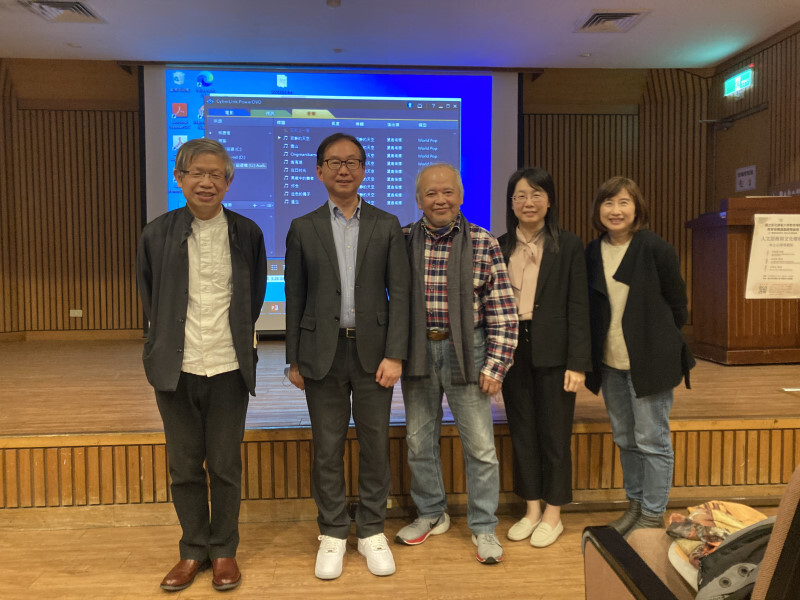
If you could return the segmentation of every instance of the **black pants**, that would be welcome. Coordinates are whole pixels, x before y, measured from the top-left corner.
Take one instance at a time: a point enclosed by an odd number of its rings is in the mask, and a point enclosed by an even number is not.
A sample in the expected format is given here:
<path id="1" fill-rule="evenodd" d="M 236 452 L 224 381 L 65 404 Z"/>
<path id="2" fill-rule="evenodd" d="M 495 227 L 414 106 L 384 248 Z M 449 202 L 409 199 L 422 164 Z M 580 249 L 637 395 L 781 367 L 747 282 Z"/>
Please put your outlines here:
<path id="1" fill-rule="evenodd" d="M 318 508 L 318 523 L 321 534 L 341 539 L 347 538 L 350 528 L 350 519 L 346 505 L 345 469 L 343 459 L 351 412 L 351 393 L 352 397 L 352 415 L 360 448 L 358 467 L 358 487 L 359 501 L 355 516 L 357 536 L 363 538 L 383 532 L 386 512 L 386 501 L 390 488 L 391 476 L 389 462 L 388 439 L 389 421 L 393 389 L 380 386 L 375 380 L 375 374 L 364 371 L 360 364 L 354 339 L 340 338 L 331 371 L 321 380 L 305 379 L 307 403 L 311 420 L 314 452 L 312 475 L 312 494 Z"/>
<path id="2" fill-rule="evenodd" d="M 173 502 L 183 533 L 179 546 L 181 559 L 201 560 L 235 556 L 239 540 L 238 520 L 241 497 L 241 447 L 244 431 L 249 395 L 240 372 L 236 370 L 210 377 L 181 373 L 176 392 L 156 391 L 156 399 L 164 426 Z M 209 487 L 211 508 L 209 513 Z"/>
<path id="3" fill-rule="evenodd" d="M 576 394 L 563 390 L 565 367 L 536 368 L 531 364 L 531 342 L 526 329 L 527 322 L 521 322 L 520 334 L 513 365 L 506 376 L 503 385 L 503 395 L 514 454 L 514 492 L 526 500 L 544 499 L 549 505 L 558 506 L 569 504 L 572 500 L 571 450 L 570 446 Z"/>

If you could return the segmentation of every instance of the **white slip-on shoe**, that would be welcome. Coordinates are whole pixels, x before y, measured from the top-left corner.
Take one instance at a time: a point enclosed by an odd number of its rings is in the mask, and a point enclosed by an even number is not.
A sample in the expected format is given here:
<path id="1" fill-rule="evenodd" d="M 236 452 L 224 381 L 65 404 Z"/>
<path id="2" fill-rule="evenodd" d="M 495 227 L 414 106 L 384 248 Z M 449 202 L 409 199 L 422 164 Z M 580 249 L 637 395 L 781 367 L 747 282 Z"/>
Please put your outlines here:
<path id="1" fill-rule="evenodd" d="M 525 517 L 523 517 L 509 529 L 507 536 L 510 541 L 520 541 L 529 538 L 541 521 L 541 517 L 538 521 L 533 522 Z"/>
<path id="2" fill-rule="evenodd" d="M 366 538 L 358 538 L 358 551 L 366 558 L 369 571 L 376 576 L 386 576 L 391 575 L 395 572 L 396 568 L 392 553 L 388 545 L 388 541 L 382 532 Z"/>
<path id="3" fill-rule="evenodd" d="M 543 521 L 537 526 L 532 535 L 530 542 L 532 546 L 540 548 L 546 547 L 554 543 L 564 530 L 563 523 L 559 520 L 555 528 L 551 526 Z"/>
<path id="4" fill-rule="evenodd" d="M 320 540 L 320 545 L 317 555 L 315 569 L 315 577 L 326 580 L 338 578 L 342 572 L 343 559 L 346 549 L 346 539 L 341 539 L 332 537 L 325 535 L 321 535 L 317 538 Z"/>

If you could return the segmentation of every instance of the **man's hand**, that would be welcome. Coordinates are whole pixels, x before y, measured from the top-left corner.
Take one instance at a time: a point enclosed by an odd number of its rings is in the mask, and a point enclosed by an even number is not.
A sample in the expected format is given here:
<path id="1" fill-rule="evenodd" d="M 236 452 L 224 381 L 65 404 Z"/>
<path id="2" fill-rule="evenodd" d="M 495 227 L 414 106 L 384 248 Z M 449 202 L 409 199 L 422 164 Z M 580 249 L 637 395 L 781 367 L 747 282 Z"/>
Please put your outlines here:
<path id="1" fill-rule="evenodd" d="M 585 373 L 568 370 L 566 369 L 564 379 L 564 390 L 568 392 L 577 392 L 584 385 L 585 379 Z"/>
<path id="2" fill-rule="evenodd" d="M 479 377 L 479 383 L 481 391 L 485 393 L 490 396 L 494 396 L 501 390 L 502 386 L 502 382 L 487 375 L 481 373 Z"/>
<path id="3" fill-rule="evenodd" d="M 392 358 L 384 358 L 379 365 L 376 374 L 376 382 L 380 385 L 386 388 L 393 387 L 400 377 L 402 373 L 402 362 L 400 359 Z"/>
<path id="4" fill-rule="evenodd" d="M 301 390 L 304 390 L 305 388 L 304 378 L 300 375 L 298 365 L 296 364 L 291 364 L 289 368 L 288 377 L 290 382 L 296 387 Z"/>

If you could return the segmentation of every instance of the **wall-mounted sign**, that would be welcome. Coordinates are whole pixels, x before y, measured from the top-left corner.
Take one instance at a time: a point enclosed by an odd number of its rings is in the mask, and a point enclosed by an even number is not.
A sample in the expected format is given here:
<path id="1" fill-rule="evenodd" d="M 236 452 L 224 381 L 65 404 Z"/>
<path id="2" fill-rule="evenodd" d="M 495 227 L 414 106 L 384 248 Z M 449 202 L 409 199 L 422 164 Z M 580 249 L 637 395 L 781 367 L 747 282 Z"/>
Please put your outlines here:
<path id="1" fill-rule="evenodd" d="M 756 188 L 756 165 L 750 165 L 752 166 L 743 167 L 736 170 L 735 192 L 740 192 L 752 190 Z"/>
<path id="2" fill-rule="evenodd" d="M 725 80 L 724 85 L 724 96 L 726 97 L 734 94 L 738 94 L 742 92 L 753 85 L 753 69 L 749 68 Z"/>

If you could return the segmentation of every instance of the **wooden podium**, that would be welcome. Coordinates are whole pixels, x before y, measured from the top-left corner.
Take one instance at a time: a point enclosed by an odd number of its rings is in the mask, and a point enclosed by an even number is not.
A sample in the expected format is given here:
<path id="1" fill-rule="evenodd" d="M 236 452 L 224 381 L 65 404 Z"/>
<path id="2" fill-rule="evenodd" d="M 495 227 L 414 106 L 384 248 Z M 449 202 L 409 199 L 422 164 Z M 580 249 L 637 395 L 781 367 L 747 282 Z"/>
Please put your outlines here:
<path id="1" fill-rule="evenodd" d="M 719 213 L 707 213 L 687 223 L 692 232 L 692 317 L 694 340 L 691 347 L 697 357 L 725 364 L 768 364 L 800 362 L 800 300 L 745 299 L 745 290 L 755 214 L 789 214 L 800 213 L 800 196 L 732 198 L 722 200 Z"/>

